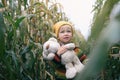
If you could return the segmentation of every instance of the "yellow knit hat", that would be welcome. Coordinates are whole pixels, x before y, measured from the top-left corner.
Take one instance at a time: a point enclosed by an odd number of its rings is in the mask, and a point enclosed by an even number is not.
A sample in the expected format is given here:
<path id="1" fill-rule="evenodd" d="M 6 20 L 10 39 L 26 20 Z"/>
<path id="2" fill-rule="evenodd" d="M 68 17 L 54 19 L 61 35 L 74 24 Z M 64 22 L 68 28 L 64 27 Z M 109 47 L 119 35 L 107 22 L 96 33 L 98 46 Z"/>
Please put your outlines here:
<path id="1" fill-rule="evenodd" d="M 72 34 L 73 34 L 73 30 L 72 25 L 70 22 L 64 21 L 60 21 L 56 23 L 55 24 L 53 27 L 53 32 L 55 33 L 56 37 L 58 37 L 58 33 L 61 26 L 66 25 L 70 25 L 70 26 L 72 30 Z"/>

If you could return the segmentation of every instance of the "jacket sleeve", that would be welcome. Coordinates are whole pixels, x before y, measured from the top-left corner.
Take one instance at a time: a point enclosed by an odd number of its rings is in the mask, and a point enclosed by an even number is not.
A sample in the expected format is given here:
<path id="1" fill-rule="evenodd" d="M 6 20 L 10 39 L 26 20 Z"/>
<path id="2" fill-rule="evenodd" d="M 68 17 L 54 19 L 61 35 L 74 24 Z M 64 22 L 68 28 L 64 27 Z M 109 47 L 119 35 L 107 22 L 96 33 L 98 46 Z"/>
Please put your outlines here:
<path id="1" fill-rule="evenodd" d="M 82 53 L 81 54 L 81 49 L 80 49 L 77 47 L 75 47 L 74 50 L 80 61 L 83 63 L 85 59 L 86 60 L 87 59 L 87 55 Z"/>

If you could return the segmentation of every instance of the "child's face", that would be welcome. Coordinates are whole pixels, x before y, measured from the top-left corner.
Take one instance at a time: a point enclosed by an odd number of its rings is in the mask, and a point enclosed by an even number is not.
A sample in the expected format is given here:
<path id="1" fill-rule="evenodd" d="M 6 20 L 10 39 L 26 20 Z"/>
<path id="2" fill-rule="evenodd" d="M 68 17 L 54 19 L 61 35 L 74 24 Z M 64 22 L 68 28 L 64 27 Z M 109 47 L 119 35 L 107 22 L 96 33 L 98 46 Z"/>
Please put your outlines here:
<path id="1" fill-rule="evenodd" d="M 61 26 L 61 27 L 58 34 L 58 39 L 63 43 L 69 43 L 71 41 L 72 37 L 72 31 L 71 26 L 67 25 L 65 25 Z"/>

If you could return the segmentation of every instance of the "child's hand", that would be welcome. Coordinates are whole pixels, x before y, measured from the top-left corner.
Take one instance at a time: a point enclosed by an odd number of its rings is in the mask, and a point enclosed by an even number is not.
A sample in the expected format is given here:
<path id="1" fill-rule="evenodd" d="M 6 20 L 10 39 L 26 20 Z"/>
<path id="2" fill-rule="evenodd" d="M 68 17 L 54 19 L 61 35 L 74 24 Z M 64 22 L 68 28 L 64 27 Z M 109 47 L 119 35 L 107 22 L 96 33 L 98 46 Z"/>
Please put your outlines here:
<path id="1" fill-rule="evenodd" d="M 67 47 L 65 46 L 61 46 L 58 50 L 57 55 L 59 55 L 59 56 L 66 52 L 67 51 Z"/>

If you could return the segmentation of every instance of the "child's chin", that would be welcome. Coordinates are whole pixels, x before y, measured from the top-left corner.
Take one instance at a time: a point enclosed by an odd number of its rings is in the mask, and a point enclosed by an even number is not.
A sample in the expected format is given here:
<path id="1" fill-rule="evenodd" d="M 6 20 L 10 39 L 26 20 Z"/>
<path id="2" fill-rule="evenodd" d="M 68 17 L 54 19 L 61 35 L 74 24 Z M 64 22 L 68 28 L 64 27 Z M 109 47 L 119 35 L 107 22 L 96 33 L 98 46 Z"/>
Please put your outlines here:
<path id="1" fill-rule="evenodd" d="M 71 42 L 67 40 L 65 41 L 64 42 L 64 43 L 68 43 Z"/>

